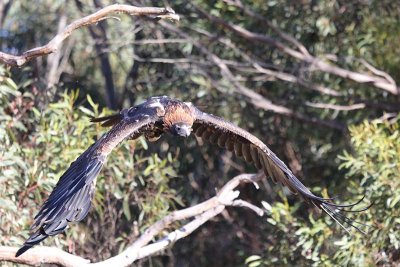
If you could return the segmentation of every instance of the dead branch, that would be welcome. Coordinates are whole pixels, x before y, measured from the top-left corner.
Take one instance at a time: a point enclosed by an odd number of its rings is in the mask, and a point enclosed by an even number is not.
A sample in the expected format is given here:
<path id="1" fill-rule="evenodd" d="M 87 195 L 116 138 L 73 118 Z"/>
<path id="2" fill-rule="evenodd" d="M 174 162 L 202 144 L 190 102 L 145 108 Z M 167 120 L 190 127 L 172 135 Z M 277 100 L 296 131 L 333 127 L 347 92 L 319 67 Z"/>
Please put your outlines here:
<path id="1" fill-rule="evenodd" d="M 254 68 L 260 72 L 272 77 L 288 82 L 295 83 L 314 90 L 320 92 L 320 93 L 332 96 L 339 96 L 342 94 L 337 91 L 318 84 L 314 84 L 296 76 L 291 74 L 279 71 L 275 71 L 270 69 L 267 69 L 262 67 L 257 63 L 253 63 Z"/>
<path id="2" fill-rule="evenodd" d="M 172 212 L 151 226 L 131 245 L 118 255 L 101 262 L 93 263 L 81 257 L 73 255 L 56 248 L 40 246 L 33 248 L 17 258 L 14 256 L 18 248 L 4 246 L 0 247 L 0 262 L 5 261 L 30 265 L 39 265 L 45 263 L 53 263 L 68 267 L 73 266 L 94 266 L 98 267 L 115 266 L 127 266 L 140 259 L 157 253 L 170 246 L 175 242 L 189 235 L 199 227 L 225 210 L 225 206 L 237 206 L 247 208 L 255 212 L 260 216 L 263 216 L 264 212 L 261 208 L 238 198 L 240 193 L 236 188 L 243 183 L 254 183 L 258 189 L 257 183 L 265 174 L 242 174 L 233 178 L 229 181 L 217 192 L 216 196 L 194 206 L 184 209 Z M 171 232 L 160 239 L 150 244 L 151 240 L 174 222 L 181 221 L 190 218 L 194 218 L 182 227 Z"/>
<path id="3" fill-rule="evenodd" d="M 49 42 L 46 45 L 29 50 L 18 56 L 0 52 L 0 62 L 8 65 L 20 67 L 35 58 L 47 55 L 56 52 L 62 42 L 76 30 L 82 27 L 94 24 L 102 20 L 109 18 L 108 14 L 115 13 L 124 13 L 133 16 L 145 16 L 150 15 L 162 19 L 168 19 L 178 21 L 180 17 L 170 8 L 144 7 L 138 7 L 127 5 L 114 4 L 101 9 L 98 11 L 92 14 L 77 20 L 68 25 Z"/>

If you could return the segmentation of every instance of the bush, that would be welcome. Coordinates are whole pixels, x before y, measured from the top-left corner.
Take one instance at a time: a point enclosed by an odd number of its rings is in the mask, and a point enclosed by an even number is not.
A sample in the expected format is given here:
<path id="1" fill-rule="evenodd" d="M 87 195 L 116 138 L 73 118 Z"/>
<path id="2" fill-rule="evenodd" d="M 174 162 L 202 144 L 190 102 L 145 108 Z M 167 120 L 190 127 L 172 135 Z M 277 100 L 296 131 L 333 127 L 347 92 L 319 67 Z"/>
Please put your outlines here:
<path id="1" fill-rule="evenodd" d="M 277 234 L 284 233 L 280 240 L 276 245 L 267 248 L 266 256 L 253 255 L 245 260 L 249 267 L 293 264 L 300 265 L 327 266 L 393 266 L 399 263 L 400 259 L 400 134 L 400 116 L 390 121 L 375 120 L 371 122 L 366 121 L 359 125 L 350 127 L 351 142 L 354 152 L 345 152 L 339 157 L 342 161 L 341 168 L 347 171 L 344 189 L 348 189 L 354 197 L 348 201 L 353 202 L 359 201 L 354 196 L 365 194 L 367 199 L 373 203 L 370 209 L 357 215 L 356 220 L 367 225 L 357 224 L 361 229 L 365 229 L 368 234 L 364 235 L 354 231 L 349 235 L 335 230 L 328 216 L 320 217 L 316 221 L 311 214 L 307 223 L 291 215 L 298 209 L 285 204 L 277 203 L 271 209 L 271 218 L 267 220 L 279 230 Z M 296 230 L 295 235 L 290 237 L 288 232 Z M 299 251 L 303 257 L 299 257 Z"/>

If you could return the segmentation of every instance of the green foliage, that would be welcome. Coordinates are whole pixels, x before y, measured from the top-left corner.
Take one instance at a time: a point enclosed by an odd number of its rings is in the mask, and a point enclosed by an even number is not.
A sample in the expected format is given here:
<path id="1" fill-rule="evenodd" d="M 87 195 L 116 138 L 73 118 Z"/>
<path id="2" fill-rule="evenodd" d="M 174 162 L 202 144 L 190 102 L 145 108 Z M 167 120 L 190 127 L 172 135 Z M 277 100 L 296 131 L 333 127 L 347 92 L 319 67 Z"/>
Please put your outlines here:
<path id="1" fill-rule="evenodd" d="M 287 204 L 276 203 L 271 209 L 271 217 L 267 220 L 278 230 L 288 233 L 292 228 L 296 229 L 296 240 L 291 242 L 281 241 L 272 247 L 267 247 L 267 255 L 280 255 L 276 256 L 259 257 L 251 256 L 245 261 L 250 266 L 288 265 L 302 262 L 307 265 L 320 266 L 393 266 L 399 261 L 400 251 L 400 136 L 400 116 L 390 121 L 375 120 L 371 122 L 366 121 L 359 125 L 350 127 L 351 141 L 353 153 L 345 152 L 339 157 L 342 161 L 341 168 L 346 169 L 346 183 L 353 196 L 360 195 L 366 193 L 367 199 L 373 203 L 371 207 L 357 216 L 356 220 L 367 225 L 367 227 L 360 224 L 355 224 L 368 233 L 364 235 L 352 231 L 351 235 L 339 234 L 334 231 L 332 223 L 325 218 L 316 220 L 311 215 L 307 223 L 293 217 L 294 210 Z M 292 252 L 298 251 L 303 255 L 303 259 L 296 259 Z M 354 203 L 357 198 L 347 200 Z M 282 252 L 290 257 L 282 257 Z M 281 237 L 278 233 L 276 237 Z M 309 262 L 304 262 L 306 258 Z"/>
<path id="2" fill-rule="evenodd" d="M 350 127 L 350 131 L 352 136 L 351 141 L 355 152 L 353 156 L 349 153 L 345 153 L 341 158 L 344 162 L 340 167 L 348 169 L 348 177 L 350 186 L 354 184 L 353 177 L 361 177 L 361 185 L 367 188 L 367 192 L 368 198 L 375 204 L 363 215 L 363 221 L 370 222 L 373 226 L 369 229 L 367 237 L 364 241 L 357 239 L 348 240 L 344 239 L 338 244 L 341 249 L 335 256 L 341 262 L 359 266 L 376 263 L 380 265 L 390 265 L 399 260 L 400 246 L 400 136 L 400 116 L 389 122 L 385 121 L 377 120 Z M 351 255 L 359 255 L 359 259 L 352 258 Z"/>

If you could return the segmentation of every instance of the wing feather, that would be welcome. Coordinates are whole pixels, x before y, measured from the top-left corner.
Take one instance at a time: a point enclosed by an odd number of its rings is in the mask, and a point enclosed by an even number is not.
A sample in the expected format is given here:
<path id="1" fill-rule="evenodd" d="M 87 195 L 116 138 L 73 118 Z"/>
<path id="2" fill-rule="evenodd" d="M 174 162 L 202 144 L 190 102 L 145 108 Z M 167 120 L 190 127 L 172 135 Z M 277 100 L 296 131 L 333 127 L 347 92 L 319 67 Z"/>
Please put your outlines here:
<path id="1" fill-rule="evenodd" d="M 250 151 L 252 159 L 253 162 L 257 169 L 262 169 L 262 166 L 260 162 L 259 150 L 253 145 L 250 146 Z"/>
<path id="2" fill-rule="evenodd" d="M 218 142 L 217 142 L 220 147 L 224 148 L 226 144 L 226 142 L 228 138 L 228 134 L 226 133 L 222 133 L 218 138 Z"/>
<path id="3" fill-rule="evenodd" d="M 91 118 L 91 122 L 102 122 L 102 124 L 100 124 L 104 127 L 107 127 L 115 125 L 120 122 L 123 118 L 123 115 L 120 113 L 116 114 L 115 114 L 107 116 L 94 118 L 95 117 Z"/>
<path id="4" fill-rule="evenodd" d="M 234 149 L 236 156 L 241 157 L 242 157 L 243 153 L 242 152 L 242 144 L 239 142 L 234 142 Z"/>
<path id="5" fill-rule="evenodd" d="M 217 131 L 213 131 L 209 138 L 210 143 L 215 144 L 217 144 L 218 139 L 220 135 L 221 134 Z"/>
<path id="6" fill-rule="evenodd" d="M 201 134 L 201 138 L 208 141 L 213 132 L 210 130 L 208 129 Z"/>
<path id="7" fill-rule="evenodd" d="M 319 197 L 314 194 L 305 186 L 301 182 L 281 160 L 261 141 L 253 135 L 239 127 L 223 119 L 210 114 L 204 113 L 193 106 L 193 111 L 196 117 L 193 128 L 196 135 L 206 140 L 214 141 L 215 136 L 219 136 L 218 144 L 229 150 L 233 150 L 238 157 L 242 157 L 248 162 L 252 162 L 256 168 L 260 169 L 275 182 L 279 181 L 282 184 L 288 187 L 292 192 L 297 194 L 307 202 L 316 206 L 333 218 L 336 221 L 347 231 L 345 225 L 353 227 L 359 231 L 362 232 L 358 227 L 354 226 L 354 221 L 345 216 L 343 212 L 349 212 L 349 210 L 345 210 L 343 205 L 333 203 L 332 199 L 327 199 Z M 356 203 L 344 206 L 352 207 L 360 203 Z"/>
<path id="8" fill-rule="evenodd" d="M 225 145 L 229 152 L 230 151 L 234 151 L 234 144 L 235 144 L 233 139 L 229 136 L 228 137 L 227 141 Z"/>
<path id="9" fill-rule="evenodd" d="M 244 143 L 242 143 L 242 153 L 245 160 L 247 162 L 251 163 L 252 161 L 251 155 L 250 152 L 250 144 Z"/>

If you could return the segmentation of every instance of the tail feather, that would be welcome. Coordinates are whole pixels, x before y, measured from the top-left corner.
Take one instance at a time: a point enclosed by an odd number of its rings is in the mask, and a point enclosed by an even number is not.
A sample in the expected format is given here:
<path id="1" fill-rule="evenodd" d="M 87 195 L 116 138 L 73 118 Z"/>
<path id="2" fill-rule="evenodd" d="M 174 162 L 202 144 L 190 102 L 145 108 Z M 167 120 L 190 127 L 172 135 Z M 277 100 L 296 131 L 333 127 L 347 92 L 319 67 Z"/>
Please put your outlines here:
<path id="1" fill-rule="evenodd" d="M 85 218 L 90 209 L 95 189 L 95 180 L 101 169 L 105 160 L 105 156 L 98 154 L 92 146 L 77 159 L 61 177 L 51 194 L 35 217 L 35 221 L 31 228 L 33 233 L 26 241 L 21 249 L 16 253 L 16 258 L 32 247 L 46 238 L 63 232 L 67 226 L 68 222 L 79 221 Z"/>

